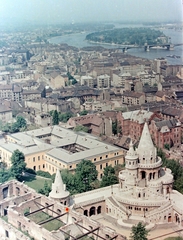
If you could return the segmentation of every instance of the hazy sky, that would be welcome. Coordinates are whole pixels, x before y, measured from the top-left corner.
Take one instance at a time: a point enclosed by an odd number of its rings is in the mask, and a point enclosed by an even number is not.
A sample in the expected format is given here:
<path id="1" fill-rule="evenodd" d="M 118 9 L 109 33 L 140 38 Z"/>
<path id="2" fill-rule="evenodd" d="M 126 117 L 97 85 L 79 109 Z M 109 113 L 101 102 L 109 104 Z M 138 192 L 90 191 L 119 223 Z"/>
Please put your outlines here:
<path id="1" fill-rule="evenodd" d="M 33 22 L 42 23 L 82 22 L 101 21 L 172 21 L 181 21 L 183 13 L 183 0 L 0 0 L 0 22 L 6 21 L 11 22 L 29 21 Z"/>

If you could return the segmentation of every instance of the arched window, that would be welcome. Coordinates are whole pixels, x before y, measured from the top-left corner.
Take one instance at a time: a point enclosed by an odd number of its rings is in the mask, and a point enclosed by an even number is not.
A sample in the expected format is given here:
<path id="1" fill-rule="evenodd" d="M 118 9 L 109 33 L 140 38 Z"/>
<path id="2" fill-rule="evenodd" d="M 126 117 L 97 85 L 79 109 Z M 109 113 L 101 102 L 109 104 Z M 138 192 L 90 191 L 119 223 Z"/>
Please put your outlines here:
<path id="1" fill-rule="evenodd" d="M 97 214 L 100 214 L 101 212 L 101 208 L 102 210 L 101 206 L 98 206 L 97 210 Z"/>
<path id="2" fill-rule="evenodd" d="M 141 196 L 140 192 L 138 195 L 139 199 Z"/>
<path id="3" fill-rule="evenodd" d="M 87 216 L 88 216 L 88 210 L 84 210 L 84 215 Z"/>
<path id="4" fill-rule="evenodd" d="M 95 207 L 91 207 L 90 209 L 89 216 L 95 215 L 95 211 L 96 211 Z"/>

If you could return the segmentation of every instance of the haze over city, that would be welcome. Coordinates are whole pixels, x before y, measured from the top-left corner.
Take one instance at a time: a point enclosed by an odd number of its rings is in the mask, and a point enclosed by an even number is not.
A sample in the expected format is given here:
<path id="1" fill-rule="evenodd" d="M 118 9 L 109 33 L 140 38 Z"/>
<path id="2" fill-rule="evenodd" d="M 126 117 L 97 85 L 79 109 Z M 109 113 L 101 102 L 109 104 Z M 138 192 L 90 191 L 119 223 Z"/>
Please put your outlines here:
<path id="1" fill-rule="evenodd" d="M 182 15 L 183 5 L 181 0 L 135 0 L 117 0 L 113 1 L 109 0 L 99 0 L 95 1 L 91 0 L 66 0 L 53 0 L 55 1 L 47 0 L 26 0 L 28 1 L 18 0 L 15 1 L 11 0 L 0 0 L 0 20 L 1 24 L 11 23 L 32 23 L 43 24 L 66 23 L 88 22 L 97 21 L 131 21 L 135 22 L 154 21 L 171 21 L 169 22 L 178 21 L 182 21 Z"/>

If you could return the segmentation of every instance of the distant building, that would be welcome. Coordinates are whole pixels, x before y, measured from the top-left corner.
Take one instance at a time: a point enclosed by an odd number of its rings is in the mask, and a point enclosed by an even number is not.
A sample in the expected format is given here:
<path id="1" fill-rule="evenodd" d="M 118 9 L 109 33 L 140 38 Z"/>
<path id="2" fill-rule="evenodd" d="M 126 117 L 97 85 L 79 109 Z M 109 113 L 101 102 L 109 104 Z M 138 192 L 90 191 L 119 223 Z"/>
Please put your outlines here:
<path id="1" fill-rule="evenodd" d="M 100 88 L 110 88 L 111 85 L 110 80 L 110 76 L 106 74 L 102 75 L 101 75 L 97 77 L 97 87 Z"/>

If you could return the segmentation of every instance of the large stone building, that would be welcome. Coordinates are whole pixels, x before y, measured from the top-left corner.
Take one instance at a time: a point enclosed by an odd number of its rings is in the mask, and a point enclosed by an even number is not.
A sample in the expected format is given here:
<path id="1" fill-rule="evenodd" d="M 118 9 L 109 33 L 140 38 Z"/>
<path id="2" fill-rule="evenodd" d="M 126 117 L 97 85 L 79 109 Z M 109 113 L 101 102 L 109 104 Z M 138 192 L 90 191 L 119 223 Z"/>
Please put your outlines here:
<path id="1" fill-rule="evenodd" d="M 183 218 L 182 214 L 183 210 L 183 195 L 172 189 L 173 181 L 173 176 L 170 169 L 163 167 L 161 158 L 157 156 L 157 152 L 156 148 L 153 144 L 148 127 L 147 123 L 145 123 L 140 141 L 137 149 L 135 151 L 132 142 L 131 142 L 129 151 L 127 153 L 125 159 L 126 165 L 125 169 L 119 172 L 119 184 L 85 193 L 79 194 L 74 196 L 74 208 L 79 212 L 87 216 L 97 215 L 101 213 L 105 215 L 105 219 L 113 219 L 113 223 L 120 228 L 131 228 L 133 224 L 140 221 L 145 223 L 148 229 L 155 228 L 158 224 L 160 229 L 163 224 L 174 223 L 181 228 L 183 224 Z M 98 220 L 100 222 L 99 217 Z"/>
<path id="2" fill-rule="evenodd" d="M 68 202 L 64 202 L 65 206 L 62 202 L 63 196 L 69 200 L 68 195 L 69 193 L 63 189 L 63 185 L 61 185 L 61 179 L 57 173 L 57 177 L 53 186 L 49 197 L 38 194 L 32 189 L 31 189 L 24 184 L 16 181 L 10 181 L 0 185 L 0 239 L 5 240 L 9 239 L 14 240 L 28 240 L 32 239 L 37 240 L 54 240 L 77 239 L 82 239 L 87 236 L 89 239 L 93 236 L 100 239 L 107 240 L 105 239 L 125 240 L 126 238 L 114 230 L 103 225 L 79 213 L 68 207 Z M 59 183 L 59 190 L 57 185 L 54 184 Z"/>
<path id="3" fill-rule="evenodd" d="M 82 132 L 77 133 L 67 129 L 63 127 L 55 126 L 50 126 L 43 128 L 25 132 L 21 132 L 9 135 L 7 135 L 5 140 L 2 139 L 0 143 L 0 153 L 1 161 L 6 163 L 9 168 L 11 165 L 11 157 L 13 152 L 17 149 L 21 151 L 25 156 L 25 161 L 28 168 L 31 168 L 36 171 L 40 170 L 47 171 L 51 174 L 56 173 L 56 168 L 63 169 L 68 169 L 73 172 L 80 161 L 84 159 L 91 160 L 96 166 L 98 173 L 98 179 L 102 178 L 103 174 L 103 170 L 106 166 L 110 165 L 114 166 L 118 164 L 124 164 L 124 156 L 123 149 L 105 143 L 98 140 L 98 138 L 90 134 Z"/>

